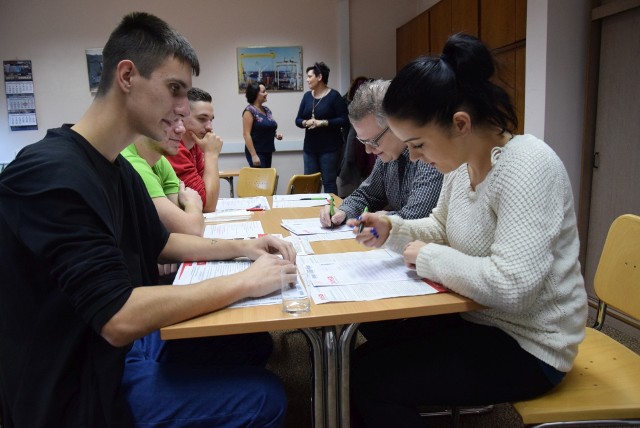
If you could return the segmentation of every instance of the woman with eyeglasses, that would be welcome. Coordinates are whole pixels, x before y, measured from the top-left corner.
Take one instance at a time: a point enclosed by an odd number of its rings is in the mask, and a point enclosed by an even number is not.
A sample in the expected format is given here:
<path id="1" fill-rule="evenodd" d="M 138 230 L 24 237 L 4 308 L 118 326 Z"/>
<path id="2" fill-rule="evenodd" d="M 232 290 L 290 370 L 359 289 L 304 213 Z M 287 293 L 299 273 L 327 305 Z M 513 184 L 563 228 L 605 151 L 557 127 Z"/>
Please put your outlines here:
<path id="1" fill-rule="evenodd" d="M 559 384 L 572 367 L 579 343 L 583 340 L 587 314 L 587 300 L 578 257 L 579 243 L 571 183 L 562 161 L 547 144 L 531 135 L 514 135 L 518 120 L 508 94 L 491 80 L 495 70 L 491 52 L 475 37 L 459 34 L 450 37 L 440 57 L 421 57 L 408 64 L 394 78 L 382 102 L 391 131 L 408 146 L 411 159 L 434 165 L 445 177 L 439 201 L 429 217 L 416 220 L 364 214 L 361 220 L 349 220 L 348 224 L 367 226 L 355 238 L 369 247 L 385 246 L 402 254 L 405 264 L 419 274 L 483 305 L 485 309 L 465 313 L 360 325 L 367 342 L 355 352 L 351 383 L 354 425 L 418 427 L 425 426 L 415 407 L 422 405 L 483 405 L 529 399 L 542 394 Z"/>
<path id="2" fill-rule="evenodd" d="M 339 92 L 328 87 L 329 69 L 323 62 L 318 62 L 306 69 L 307 76 L 306 80 L 310 90 L 303 96 L 295 122 L 298 127 L 305 128 L 305 134 L 303 151 L 304 167 L 304 174 L 321 173 L 324 191 L 328 193 L 338 194 L 336 180 L 342 152 L 343 140 L 341 127 L 348 125 L 347 112 L 347 105 Z"/>

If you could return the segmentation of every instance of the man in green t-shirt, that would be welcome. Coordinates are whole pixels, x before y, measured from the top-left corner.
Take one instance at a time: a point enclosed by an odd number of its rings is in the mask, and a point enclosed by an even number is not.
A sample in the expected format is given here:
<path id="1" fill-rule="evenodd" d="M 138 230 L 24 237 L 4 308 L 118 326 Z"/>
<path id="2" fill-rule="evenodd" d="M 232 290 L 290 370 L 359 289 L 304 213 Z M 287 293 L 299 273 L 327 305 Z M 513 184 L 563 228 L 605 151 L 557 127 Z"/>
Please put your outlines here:
<path id="1" fill-rule="evenodd" d="M 142 136 L 138 137 L 135 141 L 124 149 L 121 153 L 132 165 L 141 177 L 155 206 L 161 221 L 171 233 L 182 233 L 202 236 L 204 229 L 204 219 L 202 213 L 202 201 L 198 193 L 194 190 L 185 186 L 178 178 L 171 165 L 164 156 L 177 154 L 181 138 L 185 131 L 181 118 L 174 123 L 165 140 L 161 142 Z"/>

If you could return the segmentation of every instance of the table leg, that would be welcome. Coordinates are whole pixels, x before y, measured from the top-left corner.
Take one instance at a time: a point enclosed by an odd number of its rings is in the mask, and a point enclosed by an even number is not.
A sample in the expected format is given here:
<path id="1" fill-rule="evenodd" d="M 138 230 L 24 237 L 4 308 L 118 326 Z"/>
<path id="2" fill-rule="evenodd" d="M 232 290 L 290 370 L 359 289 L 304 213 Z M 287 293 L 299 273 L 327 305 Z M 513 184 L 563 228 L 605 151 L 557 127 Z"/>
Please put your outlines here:
<path id="1" fill-rule="evenodd" d="M 230 197 L 233 198 L 234 198 L 234 189 L 233 176 L 220 176 L 220 179 L 224 179 L 225 180 L 229 183 L 230 189 Z"/>
<path id="2" fill-rule="evenodd" d="M 339 336 L 338 345 L 338 356 L 339 360 L 338 375 L 338 384 L 336 388 L 338 395 L 338 406 L 339 424 L 340 428 L 350 428 L 350 394 L 349 390 L 350 374 L 350 352 L 353 347 L 353 343 L 359 324 L 360 323 L 352 323 L 343 328 Z"/>
<path id="3" fill-rule="evenodd" d="M 329 428 L 339 428 L 338 397 L 339 386 L 338 371 L 337 342 L 335 326 L 328 326 L 323 328 L 324 336 L 323 347 L 326 372 L 325 380 L 326 396 L 326 426 Z"/>
<path id="4" fill-rule="evenodd" d="M 301 330 L 306 338 L 312 354 L 312 371 L 313 385 L 312 398 L 313 422 L 312 426 L 320 428 L 325 426 L 325 413 L 326 409 L 325 394 L 325 374 L 326 370 L 324 362 L 324 356 L 321 336 L 316 330 L 306 328 Z"/>

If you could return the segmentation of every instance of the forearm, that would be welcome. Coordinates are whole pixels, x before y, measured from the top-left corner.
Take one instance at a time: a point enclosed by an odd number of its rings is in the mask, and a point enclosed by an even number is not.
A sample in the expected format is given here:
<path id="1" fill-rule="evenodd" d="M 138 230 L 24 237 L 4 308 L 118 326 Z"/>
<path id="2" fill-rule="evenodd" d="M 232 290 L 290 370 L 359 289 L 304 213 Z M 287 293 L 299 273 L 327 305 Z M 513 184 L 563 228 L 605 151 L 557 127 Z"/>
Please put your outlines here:
<path id="1" fill-rule="evenodd" d="M 172 233 L 160 255 L 159 260 L 160 263 L 170 263 L 181 262 L 186 260 L 191 261 L 228 260 L 246 255 L 245 241 L 237 240 L 209 239 L 191 235 Z"/>
<path id="2" fill-rule="evenodd" d="M 185 206 L 184 210 L 185 226 L 186 233 L 192 235 L 199 236 L 199 237 L 203 235 L 205 226 L 204 219 L 202 212 L 198 207 L 192 206 Z"/>
<path id="3" fill-rule="evenodd" d="M 218 154 L 205 153 L 205 165 L 203 173 L 203 178 L 206 194 L 206 203 L 203 209 L 204 212 L 211 212 L 215 211 L 219 195 L 220 184 L 219 181 L 219 177 Z"/>
<path id="4" fill-rule="evenodd" d="M 101 334 L 112 346 L 124 346 L 143 336 L 162 327 L 220 309 L 246 296 L 246 286 L 243 282 L 243 276 L 237 275 L 223 277 L 215 278 L 187 286 L 148 286 L 135 288 L 124 306 L 103 326 Z"/>
<path id="5" fill-rule="evenodd" d="M 243 136 L 245 144 L 245 145 L 251 156 L 257 156 L 257 152 L 256 151 L 250 134 L 244 134 Z"/>

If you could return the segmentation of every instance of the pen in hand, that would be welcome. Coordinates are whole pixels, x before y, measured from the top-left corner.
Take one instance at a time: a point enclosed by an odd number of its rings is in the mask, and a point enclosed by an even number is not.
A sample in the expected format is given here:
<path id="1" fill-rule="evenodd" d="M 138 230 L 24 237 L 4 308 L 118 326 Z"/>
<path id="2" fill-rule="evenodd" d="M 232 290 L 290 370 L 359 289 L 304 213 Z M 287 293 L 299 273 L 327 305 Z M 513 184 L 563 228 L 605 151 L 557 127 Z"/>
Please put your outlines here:
<path id="1" fill-rule="evenodd" d="M 363 230 L 365 225 L 364 226 L 364 222 L 361 219 L 361 222 L 358 227 L 358 233 L 362 233 Z M 368 206 L 364 208 L 363 213 L 363 214 L 368 212 Z"/>
<path id="2" fill-rule="evenodd" d="M 333 196 L 331 196 L 330 201 L 330 212 L 329 210 L 330 216 L 330 228 L 333 229 L 334 225 L 332 219 L 335 213 L 334 200 Z"/>

